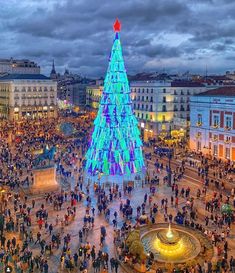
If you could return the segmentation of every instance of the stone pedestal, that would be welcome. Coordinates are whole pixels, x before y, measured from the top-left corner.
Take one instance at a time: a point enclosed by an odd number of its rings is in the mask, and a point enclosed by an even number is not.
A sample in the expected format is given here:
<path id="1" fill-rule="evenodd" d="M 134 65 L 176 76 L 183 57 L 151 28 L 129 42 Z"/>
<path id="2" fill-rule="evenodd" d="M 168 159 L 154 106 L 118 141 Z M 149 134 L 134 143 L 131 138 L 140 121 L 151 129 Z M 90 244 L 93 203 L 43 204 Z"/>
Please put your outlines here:
<path id="1" fill-rule="evenodd" d="M 60 186 L 56 180 L 56 170 L 54 166 L 50 167 L 47 167 L 33 170 L 34 183 L 30 190 L 31 193 L 34 194 L 47 193 L 56 191 L 60 190 Z"/>

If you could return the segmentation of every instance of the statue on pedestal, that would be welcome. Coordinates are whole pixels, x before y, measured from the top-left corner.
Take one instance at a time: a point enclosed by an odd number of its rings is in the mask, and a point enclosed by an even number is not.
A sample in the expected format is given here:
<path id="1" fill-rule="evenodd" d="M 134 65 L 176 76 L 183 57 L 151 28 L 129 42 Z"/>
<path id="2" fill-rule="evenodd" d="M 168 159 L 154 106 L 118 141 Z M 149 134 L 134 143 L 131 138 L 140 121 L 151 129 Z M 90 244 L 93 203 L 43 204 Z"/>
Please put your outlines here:
<path id="1" fill-rule="evenodd" d="M 33 164 L 35 168 L 42 167 L 42 163 L 47 161 L 48 159 L 48 164 L 46 164 L 46 166 L 50 166 L 51 162 L 54 158 L 55 152 L 56 152 L 56 148 L 54 145 L 53 147 L 49 149 L 47 145 L 45 148 L 44 146 L 43 152 L 44 153 L 40 154 L 34 159 Z"/>

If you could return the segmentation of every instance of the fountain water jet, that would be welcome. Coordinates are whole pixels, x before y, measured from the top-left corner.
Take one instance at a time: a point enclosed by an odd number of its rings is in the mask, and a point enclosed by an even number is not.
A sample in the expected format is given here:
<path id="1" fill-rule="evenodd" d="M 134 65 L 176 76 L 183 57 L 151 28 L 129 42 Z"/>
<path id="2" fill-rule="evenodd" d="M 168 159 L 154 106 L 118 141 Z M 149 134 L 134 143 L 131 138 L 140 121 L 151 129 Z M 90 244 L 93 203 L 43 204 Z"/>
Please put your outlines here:
<path id="1" fill-rule="evenodd" d="M 157 228 L 151 231 L 144 234 L 141 238 L 143 244 L 146 252 L 152 252 L 154 255 L 156 260 L 163 262 L 179 263 L 184 262 L 189 259 L 195 258 L 199 253 L 201 248 L 199 240 L 192 234 L 180 228 L 172 228 L 169 223 L 168 227 L 162 228 Z"/>

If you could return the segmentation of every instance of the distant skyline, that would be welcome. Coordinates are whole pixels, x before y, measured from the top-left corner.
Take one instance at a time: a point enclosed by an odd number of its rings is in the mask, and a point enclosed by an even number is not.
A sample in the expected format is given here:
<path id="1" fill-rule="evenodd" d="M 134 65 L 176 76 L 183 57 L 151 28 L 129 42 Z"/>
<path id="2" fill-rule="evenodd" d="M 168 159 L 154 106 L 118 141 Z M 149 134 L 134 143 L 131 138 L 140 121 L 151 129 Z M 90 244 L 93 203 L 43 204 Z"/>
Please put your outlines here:
<path id="1" fill-rule="evenodd" d="M 0 23 L 1 36 L 0 51 L 0 58 L 26 58 L 36 61 L 41 67 L 42 74 L 49 75 L 53 58 L 57 72 L 63 73 L 66 67 L 73 72 L 89 77 L 97 77 L 104 76 L 107 68 L 109 55 L 114 37 L 112 26 L 117 16 L 122 23 L 121 40 L 126 67 L 128 74 L 134 74 L 140 72 L 164 71 L 168 73 L 184 72 L 188 70 L 193 73 L 205 73 L 206 67 L 209 73 L 223 73 L 227 70 L 235 71 L 235 2 L 231 0 L 123 0 L 116 1 L 107 0 L 10 0 L 1 2 L 0 10 L 1 14 Z"/>

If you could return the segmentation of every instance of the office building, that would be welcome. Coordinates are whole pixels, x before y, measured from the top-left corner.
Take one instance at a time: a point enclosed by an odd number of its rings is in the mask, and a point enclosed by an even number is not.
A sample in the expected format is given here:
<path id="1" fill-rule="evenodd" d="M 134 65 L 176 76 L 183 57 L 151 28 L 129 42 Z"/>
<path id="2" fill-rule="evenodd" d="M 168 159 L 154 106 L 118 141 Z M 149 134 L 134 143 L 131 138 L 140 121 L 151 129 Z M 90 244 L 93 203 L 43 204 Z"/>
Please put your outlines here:
<path id="1" fill-rule="evenodd" d="M 0 78 L 0 118 L 11 120 L 19 120 L 22 118 L 45 118 L 56 117 L 57 113 L 57 83 L 45 76 L 40 74 L 10 74 Z"/>
<path id="2" fill-rule="evenodd" d="M 9 59 L 0 59 L 0 74 L 40 74 L 40 66 L 39 66 L 34 62 L 27 59 L 18 60 L 11 58 Z"/>
<path id="3" fill-rule="evenodd" d="M 190 101 L 190 110 L 191 108 L 190 117 L 191 122 L 190 129 L 190 148 L 194 151 L 224 160 L 230 160 L 235 161 L 235 86 L 224 86 L 219 88 L 210 90 L 192 97 Z"/>

